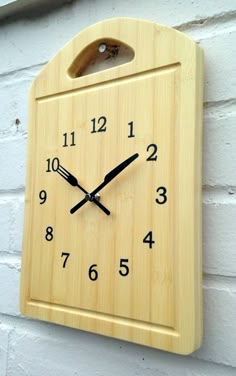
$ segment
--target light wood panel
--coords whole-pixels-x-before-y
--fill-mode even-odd
[[[201,252],[201,148],[202,126],[202,52],[196,44],[184,35],[172,29],[153,23],[135,19],[119,18],[105,21],[90,27],[79,34],[52,59],[35,80],[31,88],[29,107],[28,154],[21,288],[21,312],[33,317],[182,354],[190,353],[200,346],[202,334]],[[69,210],[86,195],[81,190],[71,185],[56,172],[57,160],[52,164],[54,157],[77,178],[84,189],[90,192],[103,181],[105,175],[120,163],[135,153],[139,153],[138,158],[100,191],[101,203],[112,212],[108,215],[90,201],[72,215]],[[91,61],[96,61],[101,43],[118,47],[118,51],[129,51],[130,61],[105,70],[83,75]],[[117,57],[104,54],[104,61],[110,60],[112,67]],[[107,130],[98,132],[101,125]]]

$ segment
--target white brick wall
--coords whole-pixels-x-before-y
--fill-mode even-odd
[[[210,376],[236,376],[236,21],[236,0],[180,0],[146,1],[124,0],[79,0],[45,14],[23,19],[23,12],[12,22],[0,22],[0,376],[70,376],[74,375],[99,376]],[[204,339],[202,348],[190,356],[180,356],[84,332],[24,318],[19,314],[19,284],[21,243],[22,237],[27,127],[27,103],[29,86],[33,79],[46,63],[64,44],[85,27],[103,19],[124,16],[142,18],[175,27],[197,40],[205,51],[204,149],[203,162],[203,233],[204,267]]]

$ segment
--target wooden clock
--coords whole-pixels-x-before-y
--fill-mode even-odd
[[[44,320],[181,354],[191,353],[200,346],[202,334],[201,251],[201,159],[203,58],[198,45],[180,32],[154,23],[135,19],[119,18],[107,20],[90,27],[79,34],[60,51],[46,66],[33,83],[30,94],[28,141],[28,156],[21,286],[21,313]],[[119,59],[127,53],[129,62]]]

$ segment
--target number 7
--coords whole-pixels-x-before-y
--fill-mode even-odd
[[[70,255],[70,253],[62,252],[61,257],[62,257],[66,256],[65,257],[63,264],[63,268],[65,268],[68,258]]]

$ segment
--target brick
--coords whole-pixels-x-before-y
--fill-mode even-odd
[[[0,250],[0,254],[19,252],[21,251],[22,247],[23,220],[24,201],[24,197],[20,195],[16,195],[0,196],[0,223],[1,235]]]
[[[9,251],[12,252],[21,252],[22,248],[22,241],[23,229],[24,209],[24,197],[20,197],[14,200],[13,215],[13,223],[11,229],[10,238],[10,242]]]
[[[0,140],[0,176],[2,177],[0,180],[0,190],[14,190],[25,187],[26,160],[26,139],[22,137],[18,138],[9,139],[3,140],[5,139]]]
[[[236,181],[235,165],[236,157],[236,134],[235,130],[236,116],[236,112],[233,112],[229,107],[227,116],[226,114],[215,116],[206,116],[204,121],[203,154],[203,184],[211,186],[236,186]],[[217,106],[215,106],[215,113],[217,110]]]
[[[235,280],[220,278],[206,277],[204,281],[204,339],[202,348],[193,354],[195,356],[203,360],[220,363],[234,367],[236,367],[235,347],[236,339],[236,323],[235,319],[236,315],[236,287]]]
[[[203,49],[205,53],[204,57],[205,71],[205,101],[209,102],[218,101],[235,98],[236,92],[236,67],[235,63],[236,59],[236,46],[235,42],[236,36],[236,29],[228,33],[226,28],[226,32],[200,41],[200,45]]]
[[[10,136],[15,136],[26,133],[27,126],[28,106],[29,89],[32,82],[41,69],[43,67],[38,67],[25,70],[19,71],[9,75],[1,77],[0,84],[0,133],[3,137]]]
[[[7,374],[7,367],[8,349],[8,338],[9,334],[7,329],[1,324],[0,325],[0,376],[6,376]]]
[[[235,251],[236,247],[236,233],[235,229],[236,217],[236,202],[220,203],[204,202],[203,209],[203,240],[204,272],[207,273],[228,276],[236,276],[236,255]],[[227,192],[223,194],[226,196]]]
[[[0,263],[0,282],[1,280],[0,287],[0,313],[11,315],[16,316],[14,315],[19,315],[19,280],[20,274],[19,272],[20,268],[19,264],[12,263],[6,264]]]
[[[3,252],[8,252],[10,243],[10,239],[11,223],[12,205],[7,201],[0,202],[0,232],[1,236],[0,249],[0,254]]]

